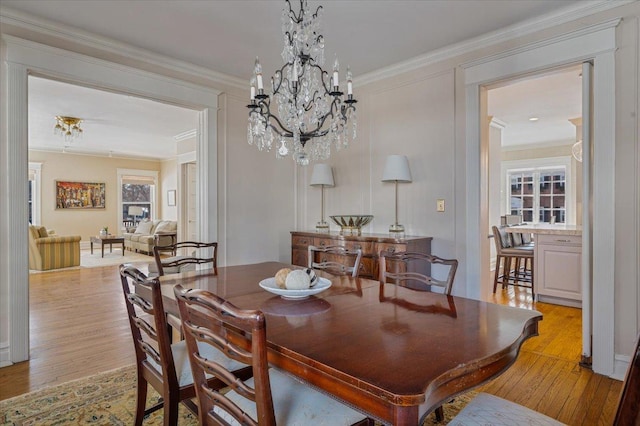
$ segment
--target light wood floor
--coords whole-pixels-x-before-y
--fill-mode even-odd
[[[133,364],[135,359],[116,265],[107,267],[35,274],[30,277],[31,360],[0,369],[0,400],[5,399],[48,386]],[[526,289],[510,289],[497,292],[489,301],[540,311],[545,316],[540,324],[540,335],[525,342],[517,360],[506,372],[480,389],[531,408],[571,425],[590,425],[611,424],[621,388],[621,383],[577,366],[581,353],[581,313],[579,309],[541,303],[534,303]],[[142,269],[147,264],[138,264]]]

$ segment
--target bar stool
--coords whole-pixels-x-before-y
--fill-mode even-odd
[[[499,282],[504,289],[508,285],[531,288],[532,297],[535,297],[534,282],[534,251],[532,247],[525,245],[514,246],[512,239],[506,231],[506,227],[502,226],[492,226],[496,248],[496,262],[494,280],[493,293],[495,293]],[[520,269],[522,259],[525,263],[525,268],[521,271]],[[527,261],[530,261],[530,269],[526,268]],[[515,268],[513,274],[511,269],[515,262]],[[502,275],[500,270],[501,264],[503,269]]]

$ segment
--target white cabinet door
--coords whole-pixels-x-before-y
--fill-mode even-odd
[[[581,301],[582,297],[581,272],[581,238],[574,236],[566,237],[562,236],[540,235],[536,243],[537,259],[535,282],[536,280],[537,293],[541,296],[548,296]]]

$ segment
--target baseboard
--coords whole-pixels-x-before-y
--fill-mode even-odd
[[[624,381],[631,359],[631,357],[627,355],[623,355],[615,354],[614,359],[614,369],[613,373],[610,377],[617,380]]]
[[[4,342],[0,343],[0,367],[4,367],[9,366],[14,364],[10,361],[9,345],[8,342]]]

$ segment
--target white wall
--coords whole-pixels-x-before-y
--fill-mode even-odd
[[[179,201],[178,192],[178,163],[176,159],[162,161],[160,164],[160,179],[158,199],[160,204],[159,214],[159,218],[165,220],[178,220],[178,205]],[[174,206],[168,206],[167,192],[171,190],[176,191],[176,202]]]

